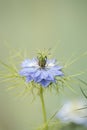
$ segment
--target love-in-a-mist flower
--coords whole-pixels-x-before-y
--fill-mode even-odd
[[[34,81],[34,82],[39,84],[44,87],[47,87],[51,84],[55,82],[56,82],[56,77],[59,76],[59,77],[63,76],[62,67],[62,66],[57,65],[56,60],[54,59],[48,59],[48,57],[44,54],[40,53],[37,57],[37,58],[30,59],[26,59],[22,62],[21,67],[22,65],[22,68],[20,72],[20,75],[26,78],[26,82],[29,82]]]
[[[62,122],[66,123],[70,123],[71,122],[77,124],[83,125],[87,126],[87,109],[85,109],[86,106],[84,105],[86,105],[84,101],[80,100],[76,100],[74,101],[70,101],[65,103],[58,113],[57,115],[57,119],[58,117]]]

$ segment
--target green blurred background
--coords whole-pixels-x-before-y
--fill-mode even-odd
[[[82,53],[87,50],[87,0],[0,0],[0,59],[3,59],[4,62],[7,56],[8,56],[8,52],[11,51],[11,48],[15,49],[20,49],[24,50],[27,49],[28,53],[28,57],[32,57],[36,52],[37,49],[41,49],[46,48],[46,49],[51,48],[54,50],[54,56],[60,61],[65,62],[72,54],[76,54],[76,56],[78,56]],[[0,130],[31,130],[41,123],[42,123],[41,106],[38,96],[32,105],[31,103],[32,96],[23,97],[19,98],[20,97],[16,97],[16,90],[7,91],[7,90],[4,86],[4,84],[0,84]],[[47,92],[45,97],[48,116],[53,113],[56,109],[62,105],[65,100],[69,99],[82,97],[82,93],[81,95],[79,88],[74,87],[77,91],[78,89],[77,94],[74,93],[70,90],[66,89],[59,93],[59,95],[54,93],[52,94],[48,93]],[[72,73],[82,71],[86,69],[87,65],[87,58],[82,58],[73,65],[69,67],[69,69]],[[8,49],[6,45],[10,45]],[[83,79],[86,79],[86,75],[85,78]]]

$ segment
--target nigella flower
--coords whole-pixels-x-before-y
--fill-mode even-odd
[[[85,109],[86,105],[84,101],[80,100],[77,100],[73,101],[69,101],[65,103],[56,116],[58,117],[56,118],[59,118],[62,122],[67,123],[71,123],[69,122],[73,123],[87,126],[87,109]]]
[[[26,82],[29,82],[34,81],[34,82],[39,84],[44,87],[46,87],[50,85],[52,83],[56,82],[56,77],[59,76],[63,76],[62,67],[62,66],[57,65],[56,61],[53,59],[48,59],[46,55],[39,54],[39,56],[37,58],[29,59],[24,60],[21,65],[22,68],[20,72],[20,75],[26,78]]]

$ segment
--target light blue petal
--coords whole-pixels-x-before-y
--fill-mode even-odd
[[[63,76],[64,75],[62,71],[55,71],[54,74],[56,76]]]
[[[55,80],[53,75],[51,73],[47,78],[47,80],[54,81]]]
[[[50,69],[54,70],[60,70],[64,67],[60,66],[55,66]]]
[[[40,69],[36,69],[38,70],[34,73],[34,77],[38,77],[41,73]]]
[[[51,64],[49,63],[55,64],[56,62],[56,60],[54,59],[49,59],[51,60],[47,60],[47,64]]]
[[[37,58],[32,58],[34,59],[27,59],[23,61],[21,65],[23,68],[28,67],[30,67],[30,64],[37,64],[38,63]]]
[[[29,59],[27,59],[23,61],[21,65],[23,67],[29,67],[29,64],[33,61]]]
[[[35,73],[37,70],[37,68],[33,67],[29,68],[28,69],[29,74],[35,74]]]
[[[41,79],[47,79],[48,75],[48,71],[44,70],[46,69],[41,69]]]
[[[34,81],[38,83],[39,82],[42,80],[40,75],[37,77],[33,77]]]
[[[30,82],[34,79],[30,76],[26,77],[26,82]]]
[[[29,74],[29,70],[27,69],[23,69],[18,73],[22,76],[28,76]]]
[[[52,82],[48,80],[43,80],[45,79],[41,80],[41,82],[38,82],[44,87],[46,87]]]
[[[62,71],[60,71],[54,70],[56,71],[52,70],[49,72],[54,76],[63,76],[64,75]]]
[[[27,76],[31,74],[36,72],[37,69],[35,68],[25,68],[23,69],[18,73],[22,76]]]
[[[33,63],[38,63],[38,59],[36,58],[34,58],[30,61]]]
[[[33,74],[33,78],[35,82],[40,82],[42,80],[41,77],[41,70],[39,69]]]

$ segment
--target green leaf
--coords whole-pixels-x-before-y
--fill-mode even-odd
[[[85,98],[87,99],[87,96],[84,92],[80,86],[80,89]]]
[[[79,81],[83,83],[83,84],[87,86],[87,82],[83,81],[82,79],[78,79]]]

